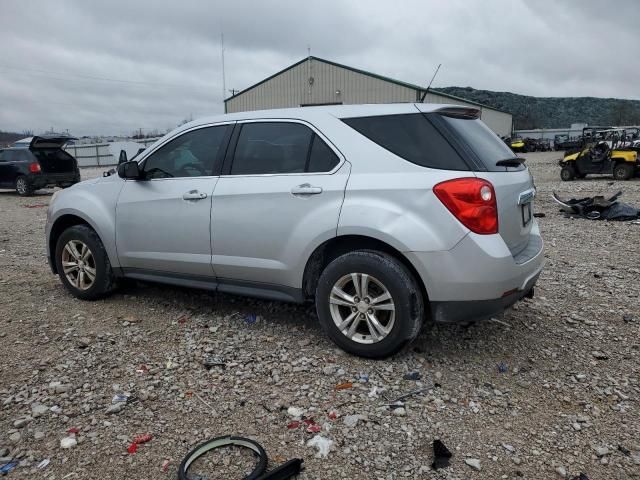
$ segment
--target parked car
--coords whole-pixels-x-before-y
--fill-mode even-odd
[[[559,135],[555,135],[554,140],[554,149],[557,151],[572,151],[580,148],[583,144],[582,136],[570,137],[566,134],[561,134]]]
[[[15,189],[20,196],[29,196],[36,190],[41,188],[57,186],[65,188],[80,181],[80,174],[76,159],[61,148],[72,138],[68,137],[57,137],[37,136],[32,138],[27,147],[8,148],[0,151],[0,188],[8,188]]]
[[[235,113],[191,122],[168,134],[139,155],[138,159],[118,165],[118,174],[86,181],[68,190],[56,192],[50,203],[46,228],[47,250],[51,267],[68,291],[80,299],[93,300],[109,294],[120,279],[146,280],[292,302],[315,301],[320,324],[334,342],[348,352],[367,357],[384,357],[396,352],[417,336],[424,321],[468,323],[493,316],[531,294],[543,265],[543,243],[532,210],[535,189],[530,171],[480,119],[478,110],[464,107],[420,104],[387,105],[333,106]]]

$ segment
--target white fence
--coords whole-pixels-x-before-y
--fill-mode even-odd
[[[127,153],[128,159],[136,154],[139,148],[144,148],[158,140],[154,138],[152,139],[141,139],[134,142],[120,142],[93,144],[67,145],[64,149],[76,158],[79,167],[107,166],[116,165],[118,162],[120,150],[124,149]]]

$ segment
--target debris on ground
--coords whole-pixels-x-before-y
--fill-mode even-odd
[[[131,443],[127,449],[128,453],[133,454],[137,452],[138,446],[148,442],[152,440],[152,435],[148,434],[144,434],[136,437],[134,439]]]
[[[480,459],[470,458],[466,458],[464,461],[466,464],[474,469],[480,471],[481,469]]]
[[[553,191],[552,196],[553,200],[561,206],[561,211],[565,213],[567,217],[579,217],[594,220],[602,220],[625,221],[640,219],[640,209],[634,207],[628,204],[616,201],[622,194],[622,190],[612,196],[607,198],[601,195],[576,199],[563,200]]]
[[[309,447],[316,448],[317,450],[316,457],[321,458],[325,458],[327,457],[334,442],[330,439],[324,437],[320,435],[316,435],[316,436],[309,440],[306,445]]]
[[[441,440],[437,439],[433,441],[433,447],[434,459],[432,464],[432,468],[436,470],[438,469],[445,468],[449,466],[449,461],[452,456],[452,454]]]
[[[19,462],[15,461],[12,461],[0,466],[0,473],[1,475],[5,475],[9,473],[18,466]]]
[[[417,381],[421,379],[421,374],[418,372],[412,372],[405,374],[403,377],[404,380],[415,381]]]
[[[353,383],[351,382],[347,382],[336,385],[334,388],[338,391],[341,390],[349,389],[353,388]]]
[[[506,373],[508,370],[508,365],[503,361],[501,361],[497,366],[499,374],[500,373]]]
[[[64,449],[69,449],[73,448],[77,446],[77,441],[75,437],[65,437],[60,440],[60,447]]]

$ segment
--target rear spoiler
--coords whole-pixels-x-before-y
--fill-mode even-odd
[[[29,149],[61,148],[70,141],[77,140],[77,138],[69,136],[54,136],[56,135],[48,136],[33,136],[29,145]]]
[[[446,116],[455,118],[474,119],[479,119],[481,115],[481,111],[479,109],[471,107],[459,107],[447,106],[433,111],[436,113]]]

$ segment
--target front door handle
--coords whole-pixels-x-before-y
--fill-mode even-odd
[[[322,193],[322,188],[320,187],[312,186],[307,183],[294,187],[290,190],[293,195],[313,195]]]
[[[185,200],[199,200],[207,198],[207,194],[196,190],[192,190],[188,192],[183,194],[182,198]]]

